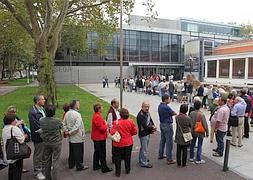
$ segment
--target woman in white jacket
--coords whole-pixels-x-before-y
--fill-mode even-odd
[[[11,129],[12,131],[12,135],[17,139],[19,143],[23,143],[25,139],[25,137],[21,130],[16,125],[17,121],[15,119],[15,115],[13,115],[9,114],[4,117],[4,123],[5,125],[2,132],[3,146],[4,144],[3,149],[4,159],[8,162],[9,166],[8,176],[8,180],[21,180],[22,171],[23,163],[23,159],[13,160],[7,160],[6,151],[6,143],[8,139],[11,139]]]

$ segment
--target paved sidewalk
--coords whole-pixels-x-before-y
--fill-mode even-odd
[[[166,180],[170,179],[179,180],[183,180],[187,179],[192,180],[240,180],[245,179],[230,171],[225,173],[226,172],[221,171],[221,167],[214,162],[206,158],[206,164],[199,165],[188,163],[185,168],[180,168],[175,165],[167,165],[165,160],[158,160],[157,155],[159,143],[159,134],[157,133],[153,135],[152,134],[149,149],[149,158],[154,167],[150,169],[141,168],[138,164],[139,141],[137,136],[135,136],[135,141],[132,154],[131,173],[128,175],[125,174],[124,164],[122,163],[121,177],[119,179],[114,175],[115,171],[106,174],[102,174],[101,171],[92,171],[93,144],[90,138],[90,134],[86,134],[85,147],[85,165],[89,165],[89,169],[84,171],[78,172],[74,170],[76,169],[69,170],[67,161],[68,153],[68,143],[66,139],[63,140],[62,148],[62,152],[60,162],[58,177],[59,180],[114,180],[112,179],[138,180],[142,179],[149,180]],[[21,176],[23,180],[34,180],[31,170],[32,170],[32,158],[24,160],[24,167],[31,171]],[[111,142],[107,140],[107,160],[108,166],[113,168],[115,170],[114,164],[111,164]],[[8,180],[7,172],[8,168],[3,169],[5,170],[0,171],[0,180]],[[32,147],[31,143],[29,147]],[[175,150],[174,153],[175,156]]]
[[[230,149],[229,165],[229,169],[244,177],[248,179],[253,179],[253,151],[252,153],[253,145],[253,134],[250,132],[250,139],[243,139],[243,147],[241,148],[231,146]],[[158,128],[159,126],[159,121],[158,117],[157,108],[161,100],[158,96],[147,95],[145,94],[140,94],[133,92],[132,93],[128,92],[123,92],[123,106],[129,109],[130,113],[136,116],[140,109],[141,104],[144,100],[148,100],[151,104],[150,111],[154,121]],[[87,84],[83,85],[80,85],[80,87],[89,91],[95,95],[108,102],[110,102],[112,98],[119,98],[119,88],[114,88],[114,84],[110,84],[110,88],[102,88],[102,84]],[[212,157],[212,153],[213,155],[212,149],[216,148],[216,142],[212,143],[209,142],[209,139],[205,139],[203,146],[203,155],[208,158],[221,165],[223,164],[223,158]],[[180,103],[173,102],[169,105],[177,112],[179,111]],[[209,120],[210,112],[204,109],[202,110],[206,116]],[[175,128],[175,122],[174,124],[174,130]],[[229,138],[231,137],[226,137]]]
[[[0,96],[3,95],[4,95],[13,91],[17,89],[19,87],[17,86],[0,86]]]

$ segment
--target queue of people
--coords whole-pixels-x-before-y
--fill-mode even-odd
[[[28,171],[23,168],[23,159],[7,159],[6,143],[9,138],[14,136],[21,145],[31,140],[34,147],[33,156],[33,174],[36,179],[57,179],[58,175],[59,161],[61,153],[62,137],[67,138],[69,143],[68,169],[74,168],[78,171],[89,169],[84,160],[85,132],[83,120],[80,111],[80,100],[72,100],[69,104],[65,104],[63,108],[64,112],[62,119],[55,118],[56,107],[53,105],[45,105],[45,98],[42,94],[34,97],[34,105],[28,114],[30,127],[30,130],[25,126],[24,121],[18,117],[14,106],[9,107],[4,119],[3,140],[3,149],[4,159],[8,160],[9,166],[8,180],[20,180],[22,176],[22,171]],[[101,170],[102,173],[107,173],[113,171],[113,168],[109,167],[106,158],[106,142],[109,138],[112,142],[112,161],[115,166],[115,176],[120,177],[121,173],[121,161],[124,160],[125,164],[125,173],[129,174],[131,170],[131,158],[133,146],[133,138],[137,133],[140,141],[139,157],[138,158],[140,167],[145,168],[152,168],[153,165],[148,156],[149,148],[150,136],[158,130],[152,118],[149,110],[150,106],[149,102],[144,101],[137,116],[137,127],[129,117],[129,113],[127,109],[123,108],[119,110],[119,102],[116,98],[111,101],[111,106],[107,113],[106,119],[102,116],[103,108],[102,104],[96,103],[93,107],[94,113],[91,120],[91,138],[94,144],[93,163],[93,171]],[[158,153],[158,160],[166,159],[168,165],[176,164],[183,167],[187,166],[187,149],[189,149],[189,161],[198,164],[204,164],[205,162],[202,157],[202,147],[205,137],[209,137],[209,127],[205,115],[201,110],[203,103],[203,97],[194,97],[189,109],[189,103],[182,103],[178,114],[169,106],[172,99],[170,95],[166,93],[161,98],[161,102],[158,107],[158,111],[161,135]],[[243,137],[249,138],[249,125],[248,118],[250,115],[252,98],[251,100],[244,89],[238,94],[230,94],[226,96],[218,96],[212,101],[210,121],[211,129],[211,133],[210,142],[213,143],[214,135],[217,143],[217,148],[213,149],[213,156],[218,157],[222,157],[224,152],[224,138],[231,129],[232,133],[232,141],[231,146],[243,147]],[[176,123],[175,139],[176,147],[176,161],[173,157],[173,140],[174,134],[173,123]],[[200,90],[199,95],[203,94],[204,90]],[[195,148],[197,142],[197,151],[195,156]],[[163,152],[166,146],[166,153]]]

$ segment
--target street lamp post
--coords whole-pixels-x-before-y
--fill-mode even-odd
[[[71,50],[70,49],[69,53],[70,58],[69,56],[70,59],[70,81],[72,85],[72,63]]]
[[[122,25],[123,17],[122,18],[123,14],[123,0],[120,0],[120,109],[122,108],[123,104],[123,29]]]

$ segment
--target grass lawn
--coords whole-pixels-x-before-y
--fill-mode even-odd
[[[6,85],[13,86],[22,86],[27,85],[27,78],[21,78],[19,79],[18,79],[14,80],[16,79],[8,80],[7,79],[8,84]],[[30,82],[31,84],[31,80],[30,78]]]
[[[70,85],[66,85],[62,86],[59,86],[57,90],[58,90],[58,95],[57,93],[58,98],[59,106],[56,112],[56,117],[61,118],[62,118],[63,112],[62,105],[69,102],[73,99],[77,99],[80,100],[81,105],[80,110],[82,117],[84,121],[86,132],[90,131],[91,120],[93,113],[93,107],[94,103],[98,102],[102,103],[102,104],[104,108],[103,116],[106,117],[107,110],[109,109],[110,105],[110,104],[85,91],[76,86]],[[17,106],[17,115],[21,117],[26,123],[28,125],[29,125],[28,118],[28,113],[31,108],[33,104],[33,98],[37,91],[37,87],[24,87],[3,96],[0,96],[0,118],[3,119],[4,114],[8,106],[13,105]],[[3,121],[0,121],[0,127],[3,127]]]

